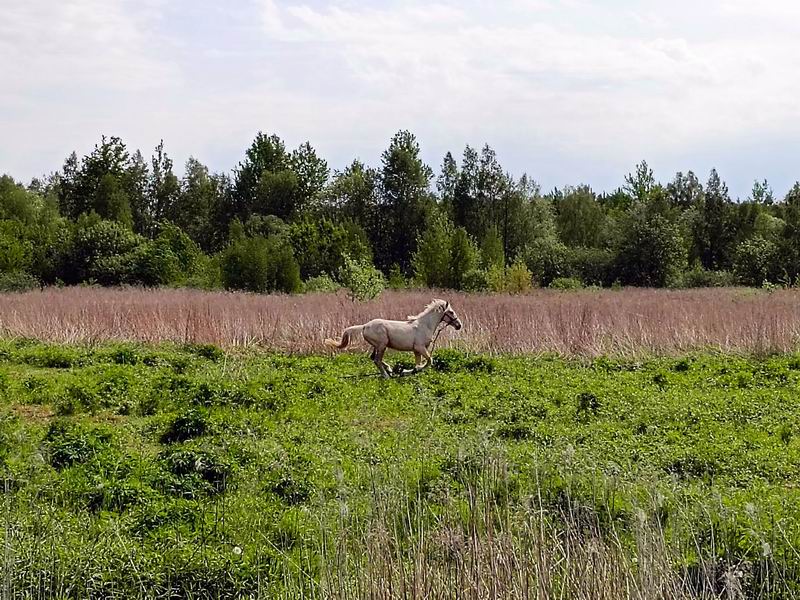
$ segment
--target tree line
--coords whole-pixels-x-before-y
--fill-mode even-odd
[[[656,181],[646,162],[640,163],[615,192],[598,194],[585,184],[546,191],[525,174],[517,179],[504,170],[491,146],[465,148],[459,159],[447,152],[437,174],[423,160],[414,134],[403,130],[394,135],[376,168],[357,161],[334,173],[308,142],[290,150],[278,136],[259,132],[232,173],[214,173],[192,157],[179,177],[161,142],[147,161],[140,151],[131,152],[119,137],[103,138],[86,157],[71,153],[58,172],[23,186],[8,175],[0,176],[0,289],[23,289],[35,286],[90,283],[105,285],[188,286],[282,292],[325,291],[345,286],[356,296],[369,296],[386,284],[396,287],[416,285],[474,291],[524,291],[533,286],[568,287],[625,285],[659,287],[690,287],[720,285],[793,285],[800,275],[800,182],[778,200],[766,181],[755,183],[747,199],[734,201],[719,174],[713,169],[704,184],[694,172],[678,173],[666,184]]]

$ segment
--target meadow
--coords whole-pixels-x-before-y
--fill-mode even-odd
[[[380,381],[364,353],[329,356],[188,343],[50,343],[17,337],[0,342],[0,459],[3,545],[1,577],[3,598],[792,598],[800,582],[800,403],[800,355],[755,356],[705,351],[662,357],[517,355],[450,349],[437,350],[434,369],[414,377]]]
[[[800,375],[800,296],[793,290],[766,291],[749,289],[537,291],[525,296],[389,291],[370,303],[354,303],[343,295],[268,296],[185,290],[104,289],[85,287],[0,295],[0,468],[3,518],[2,598],[791,598],[800,593],[800,405],[796,399]],[[466,326],[441,336],[433,369],[414,377],[381,382],[362,345],[340,356],[322,349],[321,339],[377,315],[399,318],[414,312],[438,294],[450,299]],[[410,355],[390,357],[410,367]]]

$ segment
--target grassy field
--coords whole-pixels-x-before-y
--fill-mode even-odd
[[[414,377],[382,381],[364,354],[291,356],[261,351],[223,351],[211,345],[54,345],[26,340],[0,341],[0,457],[3,545],[0,579],[3,598],[232,598],[236,597],[431,598],[793,598],[800,590],[800,356],[757,358],[707,353],[648,359],[566,359],[549,356],[491,356],[447,349],[438,352],[434,369]]]

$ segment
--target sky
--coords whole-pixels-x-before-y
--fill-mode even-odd
[[[23,181],[58,170],[69,153],[87,154],[103,135],[116,135],[148,156],[161,139],[180,173],[191,155],[216,171],[233,170],[258,131],[279,134],[291,149],[308,140],[335,170],[357,158],[376,167],[392,135],[401,128],[415,132],[426,161],[437,173],[447,150],[460,157],[465,145],[494,147],[504,168],[516,176],[527,173],[548,190],[556,186],[589,184],[597,191],[616,189],[638,161],[647,160],[659,180],[666,182],[678,171],[694,170],[704,181],[713,166],[726,180],[734,197],[746,198],[754,180],[767,178],[779,197],[800,177],[800,7],[796,0],[636,0],[507,0],[483,1],[231,0],[0,0],[0,171]]]

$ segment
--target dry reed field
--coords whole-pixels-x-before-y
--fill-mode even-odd
[[[103,289],[84,287],[46,290],[0,295],[0,335],[35,338],[49,341],[92,343],[109,340],[132,340],[146,342],[213,343],[226,348],[255,346],[276,350],[305,353],[322,351],[325,336],[337,337],[346,326],[361,323],[378,316],[399,319],[419,311],[434,295],[449,299],[466,324],[462,332],[449,331],[439,339],[439,346],[491,353],[553,353],[564,356],[676,354],[699,349],[758,354],[793,352],[800,341],[800,293],[792,289],[773,292],[745,289],[657,290],[636,289],[566,292],[543,290],[520,296],[471,294],[426,290],[385,292],[376,300],[362,304],[352,302],[344,293],[295,296],[213,292],[184,289]]]

